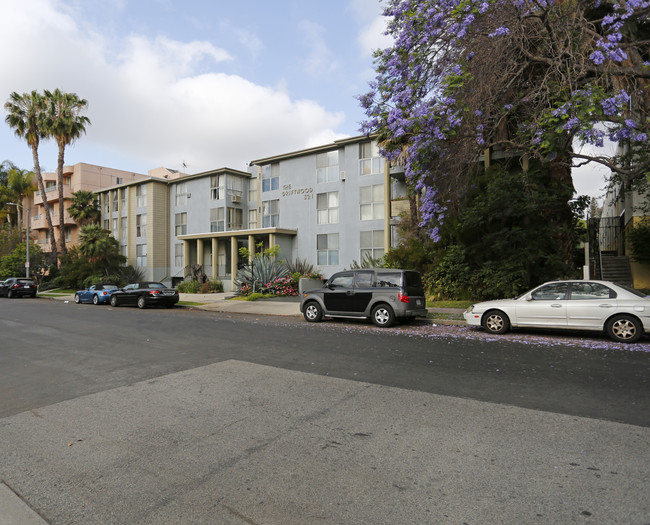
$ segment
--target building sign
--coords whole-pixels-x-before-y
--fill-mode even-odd
[[[284,197],[293,196],[297,196],[302,195],[305,200],[313,199],[313,187],[307,187],[292,189],[291,184],[287,184],[282,186],[282,196]]]

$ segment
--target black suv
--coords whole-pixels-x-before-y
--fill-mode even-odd
[[[335,273],[321,288],[303,292],[300,309],[308,322],[319,322],[323,316],[358,318],[370,318],[376,326],[385,327],[391,326],[396,319],[410,319],[427,315],[425,295],[419,272],[395,269],[362,269]]]
[[[14,277],[8,279],[3,282],[0,282],[0,296],[4,296],[10,298],[25,296],[36,297],[37,293],[37,286],[33,279],[29,278],[18,278]]]

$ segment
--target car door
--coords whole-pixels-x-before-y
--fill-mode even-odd
[[[94,292],[95,286],[94,284],[87,289],[84,290],[79,294],[81,298],[82,302],[88,302],[92,300],[93,290]]]
[[[600,283],[585,281],[571,283],[570,295],[567,304],[567,326],[579,329],[590,329],[599,330],[603,328],[606,319],[614,312],[618,305],[617,296],[616,292],[610,288]]]
[[[326,308],[329,313],[350,313],[354,312],[353,295],[354,297],[354,272],[343,272],[334,275],[328,282],[324,292],[323,300]]]
[[[136,304],[139,286],[138,284],[129,284],[123,288],[124,293],[122,297],[120,297],[120,303],[128,305]]]
[[[544,285],[532,291],[527,297],[517,301],[516,308],[517,325],[521,326],[542,327],[566,327],[567,323],[567,306],[568,290],[569,286],[567,282],[557,282]]]
[[[355,279],[354,288],[351,294],[348,294],[351,301],[351,311],[359,314],[364,313],[370,302],[373,296],[374,276],[374,272],[362,270],[355,272]]]

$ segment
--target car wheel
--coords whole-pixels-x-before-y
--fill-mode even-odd
[[[394,313],[391,307],[387,305],[379,305],[372,309],[371,317],[374,324],[379,327],[389,327],[394,323],[395,317]]]
[[[144,296],[139,296],[137,300],[137,307],[141,309],[144,309],[146,306],[146,304]]]
[[[323,313],[320,305],[316,302],[313,301],[308,303],[305,307],[303,315],[305,319],[309,322],[319,322],[322,318]]]
[[[92,301],[92,302],[94,305],[98,305],[99,304],[99,300],[97,295],[94,295]]]
[[[74,301],[76,304],[80,304],[81,300],[79,294],[75,294],[74,297]]]
[[[643,331],[641,323],[634,317],[626,315],[617,315],[608,321],[606,328],[607,334],[613,341],[627,343],[635,343],[641,338]]]
[[[113,307],[117,307],[118,305],[118,300],[116,296],[111,296],[110,303],[111,306]]]
[[[482,323],[483,328],[489,333],[498,335],[507,332],[510,328],[510,321],[506,314],[497,310],[493,310],[488,312],[483,316]]]

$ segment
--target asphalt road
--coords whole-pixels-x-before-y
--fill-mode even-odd
[[[550,344],[547,336],[499,339],[467,337],[468,327],[440,333],[427,324],[382,331],[364,323],[331,321],[312,326],[301,319],[236,315],[198,311],[98,307],[38,299],[0,301],[0,480],[49,523],[572,523],[650,523],[647,489],[650,463],[650,354],[645,343],[636,350],[587,338],[584,343]]]

